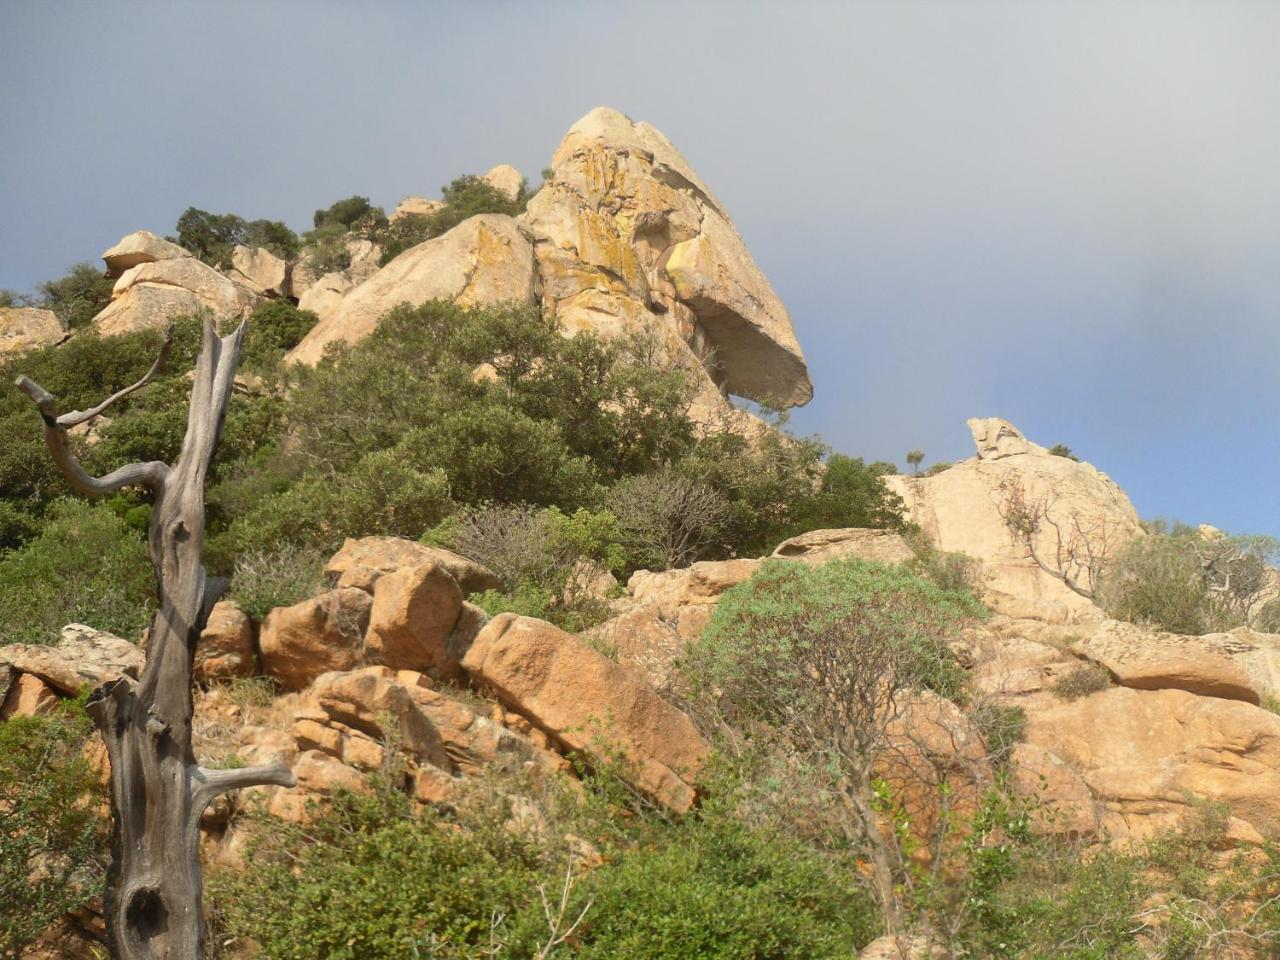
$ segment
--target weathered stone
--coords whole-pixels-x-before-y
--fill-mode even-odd
[[[442,548],[430,547],[404,538],[371,536],[357,539],[347,539],[341,548],[325,565],[325,574],[338,587],[350,586],[372,592],[377,579],[385,573],[434,562],[451,575],[466,595],[502,588],[501,580],[484,565]]]
[[[597,757],[617,751],[625,761],[623,775],[630,778],[636,787],[676,811],[687,811],[694,801],[693,779],[708,755],[707,745],[689,718],[658,696],[640,676],[598,654],[576,638],[543,621],[506,614],[494,618],[477,637],[462,663],[465,669],[503,703],[567,747]]]
[[[508,164],[502,164],[494,167],[484,174],[481,179],[513,200],[517,198],[524,183],[524,177],[516,168]]]
[[[462,592],[453,577],[440,565],[430,562],[418,566],[402,568],[380,576],[374,585],[372,607],[365,642],[366,655],[370,660],[397,669],[427,671],[443,677],[461,676],[457,660],[449,657],[446,642],[458,618],[463,602]]]
[[[1100,807],[1102,828],[1115,840],[1142,839],[1179,824],[1201,800],[1224,803],[1231,813],[1267,836],[1280,829],[1280,716],[1241,701],[1197,696],[1182,690],[1142,690],[1116,686],[1070,702],[1045,694],[1027,701],[1025,742],[1055,754],[1085,782]]]
[[[410,196],[402,199],[389,218],[390,222],[395,222],[407,216],[428,216],[437,212],[445,206],[444,201],[415,196]]]
[[[1092,586],[1092,561],[1110,554],[1142,532],[1136,512],[1122,490],[1109,478],[1089,464],[1049,454],[1020,435],[1010,436],[1006,422],[993,419],[974,427],[976,442],[987,455],[968,460],[930,477],[885,476],[884,483],[904,499],[908,516],[939,550],[965,553],[981,562],[983,596],[998,613],[1061,623],[1097,622],[1106,618],[1090,599],[1066,584],[1068,578],[1086,593]],[[1041,566],[1012,527],[1019,525],[1019,504],[1042,515],[1032,538]]]
[[[305,822],[308,818],[308,806],[312,801],[330,796],[340,790],[355,793],[370,793],[368,781],[360,772],[329,755],[317,750],[308,750],[299,754],[291,766],[297,785],[292,788],[255,788],[251,793],[262,792],[267,795],[266,811],[272,815],[292,822]]]
[[[69,624],[62,629],[58,644],[52,645],[14,644],[0,648],[0,663],[9,665],[19,672],[36,676],[64,695],[75,697],[121,675],[137,678],[145,662],[144,652],[132,642],[81,624]]]
[[[232,266],[228,273],[230,278],[262,296],[284,297],[288,290],[288,263],[264,248],[252,248],[237,244],[232,250]]]
[[[33,674],[21,673],[16,678],[6,694],[0,698],[0,721],[15,717],[26,717],[42,715],[54,709],[60,698],[45,682]]]
[[[1120,685],[1140,689],[1180,689],[1203,696],[1220,697],[1257,704],[1261,702],[1260,692],[1243,669],[1210,640],[1150,630],[1118,621],[1107,621],[1092,630],[1073,646],[1077,653],[1106,667]]]
[[[490,213],[468,219],[441,236],[408,249],[346,295],[334,313],[316,325],[288,356],[289,361],[313,364],[323,356],[325,346],[332,342],[356,342],[374,331],[385,314],[400,303],[418,305],[437,298],[450,299],[464,306],[502,302],[533,303],[535,282],[532,245],[513,219]]]
[[[605,649],[613,652],[618,662],[637,671],[656,689],[663,689],[670,682],[673,665],[685,647],[677,626],[663,619],[661,607],[653,603],[639,603],[629,610],[598,625],[587,632],[587,636]]]
[[[31,307],[0,307],[0,360],[41,347],[55,345],[66,339],[67,333],[53,311]]]
[[[573,125],[553,156],[550,177],[529,204],[525,217],[539,236],[539,246],[570,253],[583,269],[554,271],[580,288],[544,279],[549,307],[561,316],[582,288],[633,300],[642,308],[653,308],[670,331],[679,333],[730,393],[792,405],[807,402],[813,391],[787,312],[755,264],[722,207],[673,146],[660,132],[608,108],[597,108]],[[592,273],[607,274],[609,283],[590,278]],[[540,255],[540,266],[555,265]]]
[[[192,257],[191,253],[177,244],[163,239],[148,231],[142,230],[127,235],[100,256],[106,264],[107,277],[117,278],[129,269],[144,263]]]
[[[720,596],[731,587],[748,579],[759,569],[762,561],[753,559],[737,559],[722,561],[704,561],[695,563],[688,567],[655,573],[644,570],[638,571],[628,580],[628,592],[638,603],[652,603],[658,606],[668,619],[676,619],[679,607],[690,605],[714,605]]]
[[[259,637],[261,668],[266,675],[275,678],[285,690],[301,690],[322,674],[331,671],[349,670],[361,665],[363,660],[363,636],[368,623],[372,599],[368,593],[354,588],[339,588],[290,606],[272,610],[261,626]]]
[[[798,560],[808,563],[820,564],[832,559],[852,557],[888,564],[904,563],[914,559],[914,553],[901,535],[893,531],[859,528],[813,530],[780,543],[771,556],[776,558]]]
[[[902,693],[892,706],[892,715],[884,718],[885,734],[883,747],[876,758],[876,775],[888,784],[895,802],[901,807],[914,835],[921,841],[918,859],[928,862],[943,834],[944,819],[957,814],[962,818],[975,814],[983,793],[994,780],[986,746],[978,729],[955,704],[928,690],[910,694]],[[944,783],[949,791],[943,794]]]
[[[1027,743],[1018,743],[1010,755],[1010,786],[1015,793],[1034,803],[1031,812],[1033,829],[1041,834],[1062,835],[1074,838],[1092,838],[1099,829],[1099,819],[1093,798],[1084,780],[1059,757],[1043,747]]]
[[[1025,454],[1048,455],[1047,449],[1031,442],[1010,422],[998,417],[971,418],[966,422],[970,429],[979,459],[986,460]]]
[[[1012,637],[987,644],[980,650],[969,676],[975,691],[992,696],[1014,696],[1037,692],[1047,688],[1061,675],[1079,666],[1080,661],[1052,646],[1022,637]]]
[[[864,948],[859,954],[859,960],[932,960],[948,956],[947,950],[937,939],[924,935],[899,935],[887,934],[878,938]]]
[[[329,273],[309,283],[298,298],[298,309],[314,312],[321,322],[328,319],[339,307],[344,297],[355,285],[351,278],[343,271]]]
[[[193,670],[195,680],[200,683],[251,676],[256,672],[256,655],[254,645],[254,626],[252,620],[232,601],[220,601],[213,606],[205,628],[201,634],[197,645]]]
[[[142,263],[125,271],[116,282],[111,303],[93,319],[93,324],[102,335],[111,335],[164,326],[176,317],[210,311],[217,317],[238,317],[252,310],[259,298],[250,288],[236,282],[191,256]]]
[[[548,771],[565,769],[568,765],[561,756],[552,753],[529,738],[474,712],[471,708],[439,691],[432,689],[423,675],[410,671],[400,671],[396,677],[420,709],[438,731],[452,765],[449,769],[470,775],[478,773],[487,768],[509,773],[517,772],[529,763]]]
[[[418,762],[435,764],[449,771],[452,765],[439,732],[392,670],[386,667],[369,667],[353,671],[327,673],[318,678],[304,696],[296,715],[295,736],[301,721],[307,742],[319,747],[327,742],[304,724],[309,722],[344,728],[337,732],[343,745],[342,760],[373,767],[367,748],[364,757],[349,754],[353,744],[358,746],[361,738],[374,744],[393,742]]]

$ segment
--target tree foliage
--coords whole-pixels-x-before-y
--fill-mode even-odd
[[[186,249],[204,262],[216,267],[230,266],[232,249],[237,245],[261,247],[282,258],[289,259],[297,253],[299,245],[298,236],[282,222],[263,219],[247,220],[235,214],[216,214],[194,207],[187,207],[176,223],[176,236],[170,239]]]
[[[1128,542],[1103,569],[1098,595],[1102,607],[1114,618],[1153,625],[1176,633],[1197,634],[1230,629],[1249,623],[1260,613],[1259,601],[1272,580],[1268,565],[1280,552],[1280,543],[1267,536],[1206,535],[1186,525],[1156,526],[1150,534]]]

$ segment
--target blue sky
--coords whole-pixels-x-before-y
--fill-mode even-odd
[[[790,310],[814,378],[817,396],[791,422],[847,453],[900,461],[908,448],[923,447],[930,461],[970,455],[965,417],[1004,415],[1040,443],[1064,442],[1124,485],[1142,514],[1280,534],[1280,56],[1280,3],[796,3],[345,3],[293,0],[131,3],[0,0],[0,116],[4,142],[0,195],[0,287],[28,290],[139,227],[165,233],[187,205],[308,226],[313,209],[358,192],[390,208],[403,194],[432,194],[455,175],[513,162],[534,181],[571,122],[602,103],[663,129],[717,193]]]

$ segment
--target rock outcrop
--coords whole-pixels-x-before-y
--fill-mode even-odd
[[[118,278],[128,270],[141,264],[173,259],[189,258],[193,255],[182,247],[170,241],[163,239],[148,231],[142,230],[127,235],[100,256],[106,264],[106,274],[112,278]]]
[[[417,542],[395,537],[371,536],[357,539],[347,539],[340,550],[328,561],[324,571],[336,587],[354,587],[371,592],[378,578],[384,574],[428,563],[438,564],[455,579],[465,596],[502,587],[501,580],[484,566],[443,548],[429,547]]]
[[[646,123],[636,123],[614,110],[598,107],[574,124],[553,155],[550,177],[529,204],[525,219],[536,234],[545,303],[561,317],[568,329],[625,328],[640,324],[678,336],[728,393],[792,406],[809,401],[813,390],[787,311],[750,256],[723,207],[666,137]]]
[[[888,564],[904,563],[914,559],[914,553],[901,534],[892,531],[860,528],[841,528],[810,531],[784,541],[775,548],[772,557],[779,559],[796,560],[812,564],[822,564],[834,559],[853,557]]]
[[[258,294],[247,286],[238,283],[193,257],[188,256],[143,262],[125,271],[113,287],[112,302],[94,318],[93,324],[102,335],[112,335],[163,326],[176,317],[210,311],[217,317],[238,317],[252,310],[259,300]]]
[[[533,303],[535,282],[532,244],[520,227],[509,217],[489,213],[468,219],[440,237],[424,242],[402,253],[366,281],[347,293],[329,316],[323,318],[288,356],[288,361],[313,364],[323,357],[325,347],[332,342],[356,342],[373,332],[384,315],[400,303],[418,305],[434,299],[449,299],[463,305],[490,304],[502,302]]]
[[[525,178],[516,168],[508,164],[501,164],[492,168],[481,177],[484,181],[511,199],[515,200],[524,184]]]
[[[9,666],[15,673],[33,675],[63,696],[77,696],[93,689],[102,683],[122,676],[137,677],[145,662],[145,656],[141,648],[127,640],[82,624],[69,624],[62,629],[58,643],[51,645],[16,644],[0,647],[0,666]]]
[[[0,307],[0,362],[7,357],[41,347],[55,345],[66,339],[67,333],[53,311],[31,307]]]
[[[209,618],[197,644],[192,675],[198,684],[255,675],[258,667],[255,646],[255,631],[253,621],[232,601],[220,601],[213,606]]]
[[[543,621],[505,613],[493,619],[477,636],[462,665],[484,689],[564,746],[608,762],[617,754],[623,759],[623,773],[637,788],[675,811],[687,811],[696,799],[692,782],[705,760],[709,748],[690,719],[662,698],[638,675],[600,655],[578,639]]]
[[[272,610],[260,627],[259,646],[262,670],[287,690],[301,690],[325,672],[349,670],[364,665],[363,643],[373,599],[366,591],[344,587],[310,598],[292,606]]]
[[[1099,561],[1142,532],[1135,510],[1122,489],[1092,465],[1052,454],[1032,443],[1006,421],[992,418],[969,421],[979,455],[929,477],[889,476],[884,482],[905,501],[909,516],[940,550],[962,552],[982,562],[985,598],[995,609],[1013,616],[1031,616],[1058,622],[1097,621],[1104,617],[1088,597]]]
[[[264,248],[252,248],[238,244],[232,250],[232,265],[227,275],[232,280],[248,288],[260,296],[279,298],[285,296],[289,290],[289,263]]]
[[[1113,840],[1144,839],[1180,823],[1201,799],[1225,803],[1233,816],[1263,835],[1280,831],[1280,716],[1242,701],[1200,696],[1178,689],[1144,690],[1115,687],[1067,702],[1043,693],[1027,705],[1026,744],[1044,751],[1037,764],[1042,768],[1057,758],[1086,784],[1098,805],[1100,826]],[[1074,809],[1080,806],[1079,792],[1071,788]]]

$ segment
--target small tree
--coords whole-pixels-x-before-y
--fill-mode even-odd
[[[1012,538],[1043,571],[1061,581],[1074,592],[1090,600],[1094,597],[1103,568],[1116,549],[1120,533],[1119,523],[1104,516],[1089,516],[1077,511],[1066,512],[1058,506],[1058,497],[1052,493],[1033,495],[1019,479],[1009,478],[1000,485],[996,507]]]
[[[913,476],[918,476],[919,472],[919,466],[923,461],[925,456],[924,451],[917,449],[913,449],[906,454],[906,461],[913,471]]]
[[[724,495],[709,484],[667,468],[656,473],[625,478],[611,489],[606,499],[606,506],[617,518],[623,546],[627,549],[634,563],[664,569],[688,565],[718,539],[731,517],[730,505]]]
[[[887,928],[900,931],[906,915],[897,885],[906,877],[906,855],[895,831],[882,829],[883,791],[877,789],[877,766],[910,732],[903,720],[906,707],[921,690],[954,697],[960,694],[964,674],[946,645],[946,639],[966,618],[981,614],[981,607],[969,595],[945,591],[901,569],[854,559],[834,561],[820,567],[771,561],[751,580],[725,593],[698,645],[692,648],[684,668],[714,715],[769,742],[822,776],[839,801],[845,829],[859,856],[869,861],[872,884]],[[919,770],[924,751],[910,751],[898,768]]]
[[[247,325],[219,339],[212,318],[206,318],[190,396],[188,424],[180,455],[172,466],[158,461],[128,464],[100,478],[88,475],[73,453],[66,434],[72,427],[91,421],[116,401],[151,382],[166,361],[173,339],[167,335],[156,362],[142,379],[89,409],[59,415],[54,396],[24,376],[16,384],[40,409],[47,449],[70,485],[80,493],[99,497],[132,485],[148,488],[154,500],[149,529],[149,550],[156,577],[159,608],[151,623],[146,662],[139,680],[122,676],[93,691],[86,708],[106,743],[110,766],[110,796],[113,819],[112,858],[103,902],[110,949],[115,960],[201,960],[204,950],[202,887],[198,847],[200,814],[215,797],[226,791],[259,784],[293,785],[293,774],[283,765],[214,770],[198,766],[192,748],[192,674],[195,646],[212,607],[227,586],[225,579],[208,579],[200,562],[204,536],[204,481],[218,447]]]

